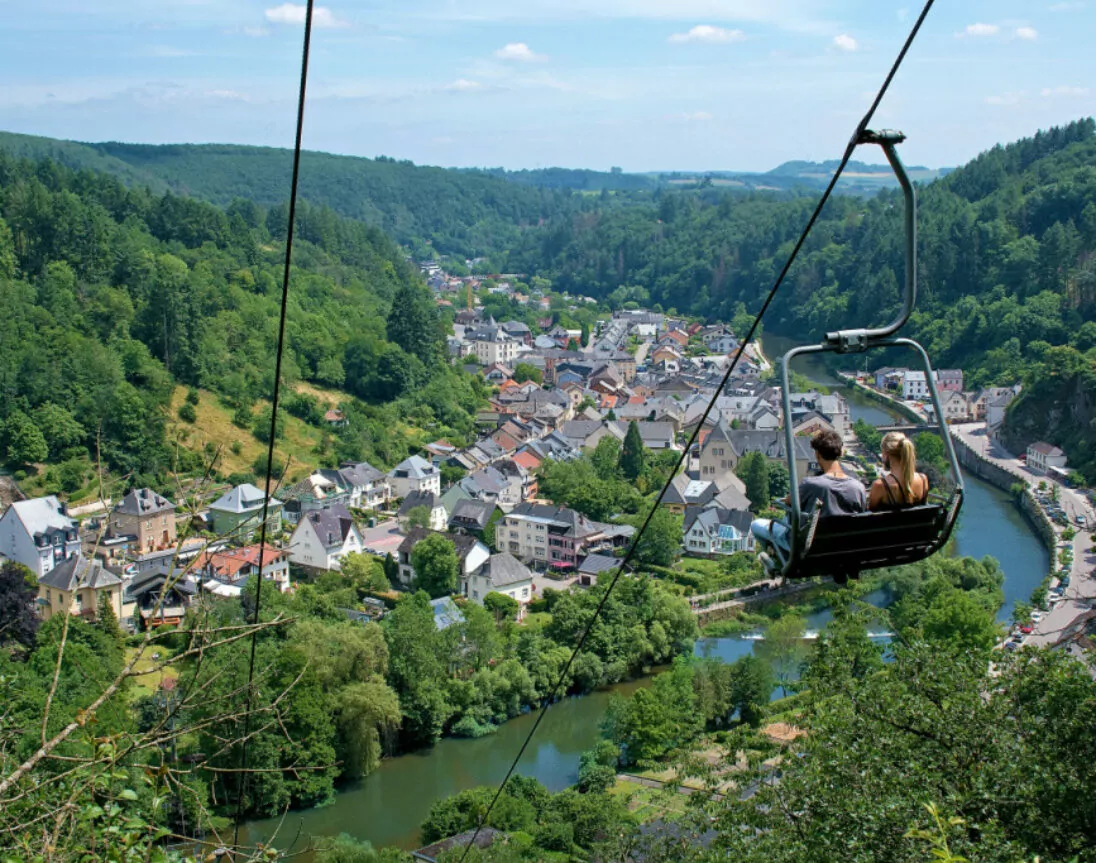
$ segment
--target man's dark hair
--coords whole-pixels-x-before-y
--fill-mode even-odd
[[[836,461],[843,453],[843,442],[841,437],[835,430],[820,430],[813,435],[810,442],[811,446],[819,456],[829,461]]]

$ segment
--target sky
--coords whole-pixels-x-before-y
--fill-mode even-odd
[[[386,155],[426,164],[520,168],[563,166],[608,170],[768,170],[789,159],[837,159],[921,8],[905,0],[324,0],[316,7],[304,142],[307,149],[366,156]],[[0,129],[86,141],[232,143],[292,146],[305,6],[275,0],[0,0]],[[1096,0],[938,0],[874,123],[904,130],[906,163],[935,167],[959,165],[991,146],[1096,112],[1096,64],[1091,43],[1096,27]]]

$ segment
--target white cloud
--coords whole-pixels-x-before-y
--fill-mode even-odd
[[[1038,38],[1038,32],[1034,27],[1027,26],[1016,27],[1014,34],[1016,38],[1024,40],[1033,41]]]
[[[1040,95],[1044,97],[1086,97],[1092,92],[1090,88],[1077,86],[1060,85],[1056,87],[1042,89]]]
[[[247,94],[237,91],[222,89],[215,89],[217,90],[206,91],[206,95],[214,98],[231,101],[250,101],[250,97]]]
[[[686,112],[679,115],[681,119],[690,122],[704,122],[712,120],[713,116],[711,113],[703,111],[698,111],[694,112]]]
[[[672,43],[680,43],[697,42],[717,44],[722,43],[738,42],[745,39],[745,33],[738,29],[728,29],[710,25],[696,25],[687,32],[671,34],[668,41]]]
[[[454,81],[446,85],[444,89],[457,92],[468,92],[480,89],[482,85],[479,82],[462,78]]]
[[[980,22],[968,25],[961,33],[956,33],[956,38],[969,37],[977,38],[997,35],[1000,31],[1000,27],[995,24],[988,24]]]
[[[195,56],[196,52],[188,49],[183,49],[172,46],[162,45],[149,46],[143,53],[146,56],[162,58],[175,58]]]
[[[833,46],[842,51],[847,52],[854,52],[858,50],[858,43],[856,39],[847,34],[839,34],[833,38]]]
[[[503,47],[494,52],[494,56],[499,59],[508,61],[529,62],[539,62],[548,59],[545,55],[538,54],[532,51],[526,43],[521,42],[517,43],[509,43]]]
[[[985,98],[985,103],[994,106],[1011,106],[1019,104],[1026,95],[1025,91],[1019,92],[1012,92],[999,95],[989,96]]]
[[[1085,2],[1060,2],[1052,4],[1047,8],[1052,12],[1067,12],[1078,11],[1084,9],[1086,5]]]
[[[248,26],[243,28],[243,33],[248,36],[254,38],[260,38],[268,36],[271,32],[268,28],[260,26]]]
[[[301,25],[305,22],[307,7],[286,2],[279,6],[267,9],[264,14],[267,20],[275,23]],[[339,28],[348,26],[347,22],[337,18],[328,7],[317,6],[313,7],[313,26],[317,28]]]

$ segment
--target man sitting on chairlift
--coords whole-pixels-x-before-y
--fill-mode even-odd
[[[858,479],[848,476],[841,468],[839,460],[843,452],[843,444],[840,435],[831,429],[814,433],[810,442],[821,468],[819,475],[805,478],[799,484],[800,507],[803,514],[812,514],[817,501],[821,504],[820,518],[864,512],[868,505],[864,486]],[[791,532],[787,520],[756,519],[752,524],[753,536],[777,554],[778,561],[764,551],[759,557],[768,572],[778,571],[786,561],[790,552]]]

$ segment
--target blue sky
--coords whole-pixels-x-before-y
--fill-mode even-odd
[[[558,165],[593,168],[766,170],[790,158],[836,158],[883,76],[920,7],[904,0],[388,0],[324,0],[318,9],[304,144],[310,149],[369,156],[383,154],[430,164],[519,168]],[[291,146],[304,6],[278,0],[0,0],[0,129],[90,141],[225,142]],[[1096,30],[1096,0],[939,0],[875,123],[903,129],[911,138],[903,148],[907,162],[935,166],[958,164],[994,144],[1096,112],[1096,68],[1090,43]]]

